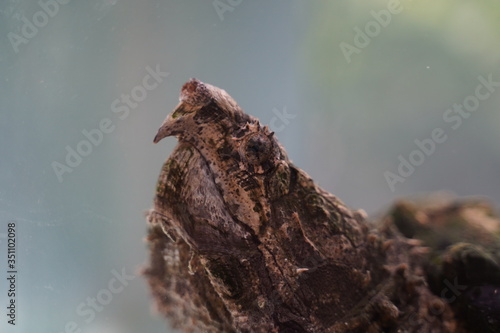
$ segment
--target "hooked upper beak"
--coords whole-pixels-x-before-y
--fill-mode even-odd
[[[184,116],[190,113],[195,112],[201,108],[201,106],[193,106],[185,103],[181,101],[177,106],[166,118],[159,129],[153,141],[155,143],[157,143],[164,138],[169,136],[178,135],[182,134],[186,129],[186,121],[188,121]]]
[[[169,114],[160,127],[153,141],[155,144],[157,143],[164,138],[169,136],[174,135],[173,130],[174,125],[175,121],[172,117],[172,114]]]
[[[181,88],[180,102],[177,106],[166,118],[159,129],[153,141],[155,143],[157,143],[165,137],[169,136],[182,134],[186,129],[186,120],[183,116],[197,111],[206,105],[211,101],[215,88],[200,81],[195,79],[191,79],[183,85],[182,90]]]

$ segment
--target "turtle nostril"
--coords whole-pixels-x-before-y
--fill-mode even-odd
[[[189,81],[185,83],[182,87],[181,92],[190,93],[191,93],[195,92],[197,87],[200,82],[196,79],[190,79]]]

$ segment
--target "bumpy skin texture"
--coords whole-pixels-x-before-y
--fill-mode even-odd
[[[500,333],[500,221],[495,215],[491,206],[482,199],[459,200],[444,194],[428,196],[425,200],[401,201],[395,204],[387,216],[386,221],[397,226],[404,236],[421,240],[422,244],[430,249],[428,259],[424,265],[427,280],[431,290],[448,302],[460,320],[462,325],[474,332],[489,333]]]
[[[148,211],[149,231],[148,242],[151,252],[150,265],[145,271],[159,310],[170,319],[174,326],[188,332],[452,332],[469,332],[457,320],[449,304],[431,292],[426,281],[425,260],[428,252],[418,242],[401,236],[389,216],[387,224],[378,229],[371,229],[362,212],[353,212],[334,196],[318,187],[306,173],[292,164],[281,146],[271,132],[256,119],[244,113],[232,98],[223,90],[193,79],[183,85],[179,104],[163,123],[154,139],[155,143],[168,136],[177,136],[179,143],[163,167],[158,181],[153,210]]]

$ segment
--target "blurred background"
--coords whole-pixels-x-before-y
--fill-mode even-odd
[[[277,0],[273,1],[223,0],[207,1],[57,0],[24,1],[4,0],[0,2],[0,236],[2,271],[0,275],[1,332],[167,332],[170,325],[155,313],[145,280],[138,274],[147,262],[145,210],[151,207],[159,170],[177,142],[173,137],[153,146],[152,140],[162,121],[177,103],[181,85],[192,76],[227,90],[245,110],[271,126],[296,165],[308,172],[319,184],[354,208],[364,208],[370,214],[379,214],[397,198],[439,190],[450,190],[460,196],[485,196],[500,208],[500,82],[500,3],[489,1],[323,1]],[[6,245],[7,222],[17,223],[17,314],[15,327],[7,323]]]

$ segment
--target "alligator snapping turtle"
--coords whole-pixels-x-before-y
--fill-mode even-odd
[[[363,211],[353,211],[333,195],[320,188],[307,174],[292,163],[272,132],[255,118],[246,114],[225,91],[192,78],[182,88],[179,104],[163,123],[154,139],[155,143],[168,136],[176,136],[179,143],[163,166],[157,185],[153,208],[148,212],[150,263],[145,272],[159,311],[170,319],[174,326],[188,332],[500,332],[500,282],[500,222],[481,202],[445,203],[436,206],[403,202],[397,204],[377,223],[369,223]]]

